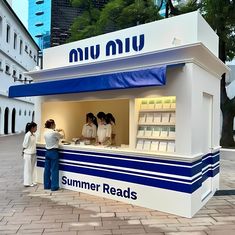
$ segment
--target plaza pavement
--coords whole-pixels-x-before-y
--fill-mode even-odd
[[[0,137],[0,234],[30,234],[35,235],[39,234],[72,235],[120,235],[118,234],[139,235],[145,234],[152,235],[223,235],[235,235],[235,196],[215,196],[191,219],[181,217],[161,212],[135,206],[107,199],[67,190],[61,190],[56,192],[44,191],[41,185],[30,188],[25,188],[22,183],[23,163],[21,152],[22,135],[14,135],[16,136]],[[235,189],[235,163],[229,161],[221,160],[221,183],[223,189]]]

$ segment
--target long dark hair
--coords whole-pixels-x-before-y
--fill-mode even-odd
[[[37,126],[38,125],[34,122],[29,122],[31,123],[27,123],[25,129],[25,133],[26,133],[32,129],[33,128]]]
[[[86,122],[88,122],[88,118],[90,118],[93,124],[96,125],[97,128],[98,126],[97,120],[93,113],[87,113],[86,116]]]
[[[107,113],[106,116],[106,123],[109,124],[112,122],[115,124],[115,120],[114,116],[110,113]]]

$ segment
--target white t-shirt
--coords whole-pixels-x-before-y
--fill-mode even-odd
[[[110,124],[100,124],[99,123],[97,132],[98,142],[99,142],[103,143],[106,137],[107,138],[111,138],[112,128]]]
[[[96,131],[97,133],[96,129],[97,129],[96,125],[92,123],[91,124],[85,123],[87,124],[84,124],[82,131],[82,136],[84,136],[86,138],[95,138],[96,136]]]
[[[44,137],[46,145],[46,149],[51,149],[60,147],[59,146],[59,140],[63,138],[63,135],[59,133],[59,132],[52,129],[46,129],[46,131],[44,133]]]
[[[24,150],[22,151],[26,154],[35,154],[36,152],[36,136],[29,131],[25,134],[24,138],[23,145]]]

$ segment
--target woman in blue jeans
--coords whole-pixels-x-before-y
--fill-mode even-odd
[[[58,155],[59,140],[63,138],[64,135],[60,132],[63,130],[55,130],[56,125],[54,119],[50,119],[46,121],[45,126],[46,130],[44,133],[44,137],[46,145],[45,163],[44,174],[44,189],[50,189],[53,191],[55,191],[59,189],[59,153]]]

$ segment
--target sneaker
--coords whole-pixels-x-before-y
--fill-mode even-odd
[[[33,184],[29,185],[29,187],[33,187],[36,186],[32,183]]]
[[[34,186],[37,186],[37,183],[33,183]]]

